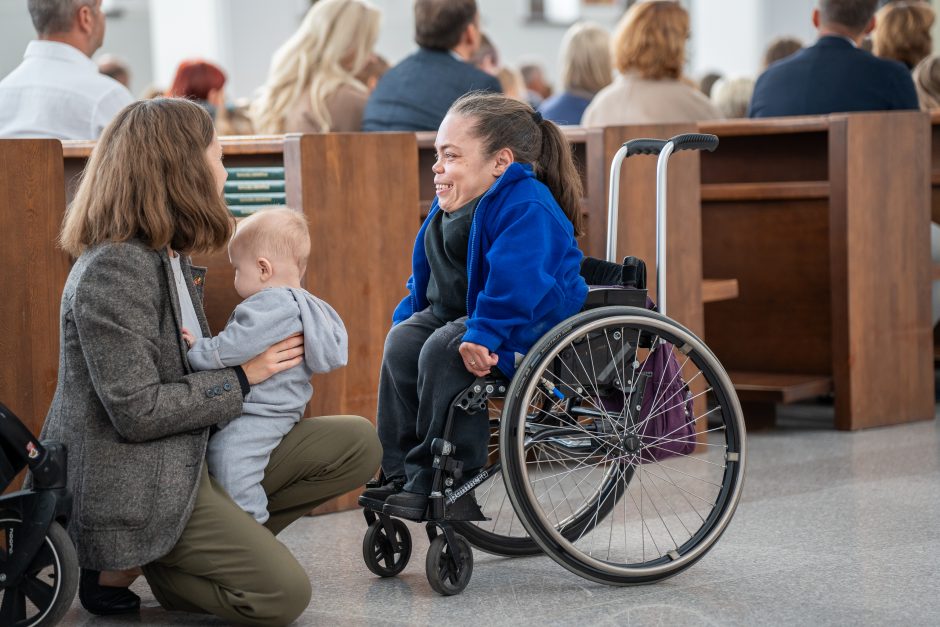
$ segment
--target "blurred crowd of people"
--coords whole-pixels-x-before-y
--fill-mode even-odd
[[[314,3],[295,33],[274,53],[267,79],[249,100],[235,103],[225,97],[226,71],[206,59],[183,60],[169,88],[150,88],[141,97],[169,96],[192,99],[209,110],[221,135],[437,129],[448,107],[460,96],[475,89],[500,92],[531,104],[546,118],[561,124],[592,126],[681,122],[733,118],[940,107],[940,64],[932,49],[933,8],[924,0],[820,0],[811,17],[820,37],[810,44],[785,36],[768,44],[759,77],[724,76],[714,71],[696,80],[685,73],[685,51],[690,32],[689,13],[676,1],[650,0],[633,4],[611,31],[596,22],[577,22],[562,37],[554,88],[541,62],[534,60],[514,66],[504,63],[495,42],[482,32],[476,0],[414,0],[416,51],[392,67],[374,51],[381,27],[381,11],[367,0],[320,0]],[[28,5],[38,38],[28,45],[22,64],[0,82],[0,136],[93,139],[115,113],[134,99],[128,90],[131,69],[111,53],[90,61],[104,41],[105,19],[100,0],[29,0]]]

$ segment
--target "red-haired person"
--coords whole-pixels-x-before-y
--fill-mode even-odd
[[[179,97],[193,100],[205,108],[212,117],[219,135],[235,135],[252,134],[253,130],[250,122],[242,112],[226,104],[224,89],[227,77],[224,71],[218,66],[207,61],[197,59],[182,61],[178,67],[171,85],[165,95],[169,97]]]

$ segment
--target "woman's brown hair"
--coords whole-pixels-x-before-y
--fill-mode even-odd
[[[934,9],[925,1],[902,1],[886,4],[876,15],[876,25],[872,35],[873,51],[876,56],[902,62],[911,70],[922,60],[931,54],[932,50],[931,28],[935,19]]]
[[[197,104],[183,99],[159,98],[132,103],[121,111],[103,132],[84,170],[76,196],[66,212],[59,242],[64,250],[76,257],[89,247],[106,242],[122,242],[137,238],[155,250],[171,247],[184,252],[206,252],[223,248],[231,237],[234,221],[219,193],[205,153],[214,138],[213,123],[208,113]]]
[[[504,148],[508,148],[517,162],[531,165],[536,178],[546,185],[574,227],[575,235],[583,234],[581,210],[582,182],[574,162],[569,143],[556,124],[537,115],[530,105],[499,94],[475,92],[463,96],[452,105],[448,113],[463,116],[474,121],[473,134],[482,140],[484,155],[492,155]]]
[[[612,40],[612,50],[615,66],[620,72],[635,71],[644,79],[677,79],[681,76],[685,58],[685,47],[689,34],[689,16],[685,9],[676,2],[663,0],[656,0],[634,4],[619,22]]]

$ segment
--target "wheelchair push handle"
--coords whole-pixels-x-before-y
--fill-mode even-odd
[[[626,151],[625,157],[641,154],[648,155],[658,155],[661,151],[667,140],[662,140],[646,138],[639,138],[625,142],[622,146]]]
[[[668,159],[674,151],[689,150],[702,150],[713,151],[717,148],[719,141],[718,137],[711,134],[688,133],[677,135],[667,140],[643,138],[631,140],[623,144],[616,154],[611,165],[610,181],[607,249],[607,261],[615,262],[616,258],[617,225],[619,213],[619,185],[621,165],[625,158],[637,154],[658,155],[656,197],[656,299],[659,312],[666,316],[666,176]]]
[[[698,150],[712,152],[717,148],[719,141],[718,136],[711,134],[688,133],[675,136],[669,140],[675,147],[675,151],[690,150]]]
[[[675,136],[667,140],[640,138],[627,141],[622,146],[626,151],[625,157],[641,154],[646,155],[659,155],[667,143],[671,142],[674,146],[673,151],[696,150],[714,151],[718,145],[718,136],[711,134],[688,133]]]

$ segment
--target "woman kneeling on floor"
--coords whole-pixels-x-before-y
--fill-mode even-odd
[[[62,247],[77,258],[62,293],[59,381],[41,436],[67,444],[69,485],[74,497],[70,530],[83,568],[79,593],[83,607],[98,615],[137,612],[141,600],[126,587],[142,572],[160,604],[168,610],[211,613],[233,623],[283,626],[298,617],[310,602],[311,586],[305,570],[275,535],[316,505],[363,484],[376,470],[381,452],[375,431],[365,418],[334,416],[299,421],[271,454],[263,480],[270,516],[263,526],[237,506],[206,470],[205,455],[211,426],[239,417],[250,387],[302,362],[304,338],[298,335],[276,343],[261,354],[237,366],[197,372],[191,370],[181,332],[183,326],[210,335],[202,305],[203,270],[192,266],[188,254],[223,249],[233,233],[233,220],[221,196],[226,176],[221,148],[208,113],[198,105],[182,99],[156,99],[129,104],[103,132],[84,173],[76,198],[67,212],[61,236]]]

